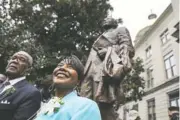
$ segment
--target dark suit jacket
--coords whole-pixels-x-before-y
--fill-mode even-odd
[[[4,95],[6,96],[0,95],[0,102],[2,101],[6,101],[6,100],[11,103],[4,106],[5,105],[0,104],[0,119],[5,120],[26,120],[32,116],[40,107],[41,101],[41,95],[39,91],[33,85],[29,84],[26,80],[22,80],[14,85],[14,86],[16,90],[15,92],[9,95]],[[12,117],[12,119],[9,118]]]

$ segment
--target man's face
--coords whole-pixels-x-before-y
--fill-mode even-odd
[[[15,53],[11,58],[8,63],[6,70],[7,75],[11,77],[15,77],[13,78],[19,77],[24,75],[26,70],[28,67],[28,60],[27,56],[23,55],[24,54]]]
[[[62,61],[62,63],[61,61],[55,69],[53,73],[53,81],[56,87],[59,88],[73,89],[77,84],[78,82],[78,75],[76,71],[76,70],[73,69],[72,66],[64,61]]]

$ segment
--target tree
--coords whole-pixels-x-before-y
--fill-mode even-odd
[[[1,51],[2,56],[0,57],[3,61],[0,65],[3,65],[1,72],[4,71],[7,59],[15,52],[19,50],[24,50],[30,53],[33,57],[35,62],[33,67],[33,71],[31,74],[30,79],[40,79],[47,74],[51,74],[61,55],[72,54],[80,55],[77,57],[84,58],[88,54],[91,47],[94,41],[103,31],[101,27],[102,22],[107,16],[109,10],[112,10],[112,8],[108,2],[110,0],[2,0],[0,8],[3,14],[0,16],[3,23],[5,33],[2,32],[1,38],[2,47],[1,45],[2,53]]]
[[[143,77],[141,77],[141,73],[145,72],[144,71],[143,64],[142,58],[141,60],[139,57],[137,58],[133,61],[133,67],[130,73],[126,75],[126,76],[122,82],[121,85],[123,90],[123,94],[125,98],[123,102],[125,102],[133,100],[137,101],[138,99],[141,100],[144,92],[143,90],[144,88],[145,82]]]

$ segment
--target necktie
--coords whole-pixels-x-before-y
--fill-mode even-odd
[[[0,96],[2,93],[1,92],[3,91],[6,86],[10,85],[10,82],[9,81],[5,81],[5,82],[1,84],[0,89]]]

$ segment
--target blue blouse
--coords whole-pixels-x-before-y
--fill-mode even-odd
[[[38,116],[37,117],[35,120],[101,120],[101,117],[99,109],[96,103],[93,101],[89,99],[82,97],[77,96],[77,93],[73,91],[74,92],[72,92],[65,96],[62,100],[64,103],[60,108],[58,112],[51,114],[53,115],[48,115],[42,114]]]

